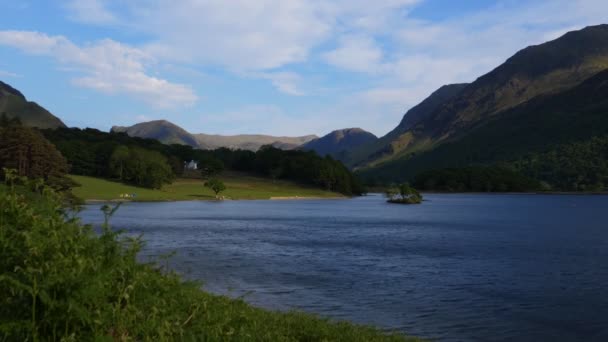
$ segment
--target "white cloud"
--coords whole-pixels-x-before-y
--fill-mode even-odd
[[[118,20],[114,14],[105,7],[105,0],[71,0],[67,2],[66,7],[70,13],[70,18],[77,21],[92,24],[109,24],[116,23]]]
[[[229,1],[217,0],[184,0],[178,1],[160,0],[153,2],[137,2],[133,6],[134,25],[139,29],[153,34],[158,38],[148,46],[148,50],[168,58],[224,66],[231,70],[245,71],[273,69],[287,64],[305,61],[311,48],[327,37],[331,28],[329,22],[309,0],[260,0],[256,1],[240,0]]]
[[[293,72],[268,72],[266,73],[260,73],[254,74],[258,77],[265,79],[271,80],[272,84],[281,92],[289,95],[300,96],[305,95],[298,87],[298,82],[300,81],[301,77],[297,74]]]
[[[344,36],[339,41],[337,48],[324,54],[324,59],[330,64],[343,69],[359,72],[368,72],[373,73],[378,71],[383,57],[383,53],[381,49],[372,38],[364,36]]]
[[[198,99],[191,88],[185,85],[177,84],[146,74],[146,65],[154,62],[153,58],[141,50],[107,39],[82,46],[78,46],[63,36],[51,36],[41,33],[29,31],[0,31],[0,45],[11,46],[30,54],[50,56],[54,58],[66,67],[83,75],[72,80],[74,84],[80,86],[111,94],[125,93],[161,108],[189,106],[195,103]]]

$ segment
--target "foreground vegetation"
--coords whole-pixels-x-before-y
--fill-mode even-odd
[[[150,189],[92,177],[72,175],[71,178],[80,185],[72,190],[76,197],[86,200],[113,200],[120,199],[120,194],[136,194],[135,201],[162,201],[185,200],[212,200],[216,198],[213,190],[204,186],[204,181],[200,179],[178,179],[169,185],[165,185],[162,189]],[[325,191],[317,188],[303,186],[287,181],[277,181],[235,173],[226,173],[220,177],[226,186],[226,190],[221,195],[228,199],[265,199],[285,197],[301,197],[332,198],[341,197],[339,193]]]
[[[183,281],[176,275],[153,264],[139,264],[135,258],[142,245],[139,239],[126,238],[112,231],[106,223],[100,234],[96,234],[91,227],[82,225],[77,219],[66,217],[59,195],[38,183],[16,186],[14,173],[7,173],[8,186],[0,186],[0,295],[0,341],[35,341],[39,340],[84,341],[165,341],[169,340],[202,341],[402,341],[415,340],[398,335],[388,335],[373,328],[358,326],[343,322],[332,322],[307,314],[295,312],[284,313],[272,312],[252,307],[242,301],[214,295],[201,291],[199,284]],[[115,210],[105,207],[106,221]]]

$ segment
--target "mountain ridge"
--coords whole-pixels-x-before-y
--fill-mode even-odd
[[[357,156],[351,164],[360,168],[373,168],[380,164],[428,151],[442,144],[466,135],[472,129],[488,121],[494,116],[523,104],[539,96],[556,94],[575,87],[596,74],[608,68],[608,24],[588,27],[578,31],[569,32],[554,40],[541,44],[527,47],[519,51],[491,71],[481,76],[471,83],[462,86],[456,96],[436,105],[435,109],[422,115],[416,120],[412,120],[405,130],[398,128],[380,139],[384,144],[384,149]],[[408,121],[406,113],[400,125]]]
[[[300,146],[300,149],[311,150],[322,156],[329,155],[337,159],[342,160],[346,155],[348,150],[354,149],[362,145],[372,143],[379,139],[375,135],[360,128],[346,128],[344,129],[335,130],[322,137],[310,141]]]
[[[286,149],[294,149],[318,136],[314,135],[310,135],[297,137],[275,136],[256,134],[226,135],[216,135],[200,133],[193,134],[180,127],[166,120],[152,120],[154,121],[142,122],[128,127],[122,126],[113,126],[111,132],[122,132],[135,137],[156,139],[164,143],[171,144],[181,144],[203,149],[215,149],[223,147],[233,149],[241,149],[255,151],[265,145],[272,145],[279,148]]]
[[[0,81],[0,113],[5,113],[8,118],[18,118],[24,125],[34,127],[45,129],[52,129],[66,126],[61,120],[46,109],[35,102],[29,101],[27,99],[21,92],[8,84]]]

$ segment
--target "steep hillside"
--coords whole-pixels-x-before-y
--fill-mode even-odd
[[[425,170],[452,167],[464,167],[469,165],[516,161],[535,153],[545,153],[560,145],[589,141],[593,137],[600,137],[608,135],[608,69],[597,74],[575,87],[555,94],[549,94],[537,97],[527,102],[496,115],[486,122],[477,125],[464,136],[441,145],[430,151],[380,164],[376,167],[362,171],[363,175],[369,178],[392,180],[406,180]],[[608,162],[608,155],[589,156],[586,158],[599,163]],[[542,179],[545,171],[541,171],[535,176]]]
[[[416,124],[430,115],[442,104],[458,95],[468,84],[452,84],[442,86],[419,104],[407,111],[399,125],[386,135],[370,143],[364,144],[349,151],[349,157],[348,164],[352,166],[364,165],[371,162],[379,162],[385,157],[391,157],[395,151],[401,150],[411,136],[406,133],[417,125]]]
[[[172,123],[165,120],[155,120],[157,121],[144,122],[128,127],[115,126],[110,130],[113,132],[123,132],[128,134],[128,136],[155,139],[167,144],[176,144],[189,145],[194,147],[198,147],[198,143],[194,136],[189,133],[182,128]]]
[[[320,138],[315,139],[302,145],[301,148],[305,150],[311,150],[322,156],[327,155],[340,159],[345,152],[356,148],[366,144],[372,144],[379,139],[373,134],[359,128],[349,128],[347,129],[336,130]]]
[[[538,96],[555,94],[573,88],[592,76],[608,67],[608,25],[599,25],[568,33],[558,39],[539,45],[525,48],[510,58],[503,64],[460,90],[457,95],[438,105],[431,111],[415,117],[416,120],[407,120],[407,114],[398,132],[383,138],[391,141],[387,148],[379,152],[371,152],[362,164],[373,166],[381,162],[386,162],[429,150],[445,142],[452,141],[465,135],[472,129],[490,120],[497,115],[526,102]]]
[[[33,102],[27,101],[26,97],[20,92],[4,82],[0,81],[0,113],[5,113],[10,118],[16,117],[20,119],[22,123],[28,126],[42,128],[51,128],[66,127],[64,123],[44,108]]]

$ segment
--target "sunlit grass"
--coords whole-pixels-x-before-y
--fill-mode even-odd
[[[73,192],[77,197],[87,200],[112,200],[121,199],[120,194],[136,194],[134,200],[141,201],[202,200],[214,200],[215,196],[212,191],[204,186],[204,182],[199,179],[178,179],[173,184],[164,186],[161,190],[155,190],[143,188],[97,178],[73,175],[72,178],[82,186],[74,188]],[[226,184],[227,190],[221,194],[229,199],[258,199],[307,197],[322,198],[329,198],[342,197],[342,195],[335,193],[286,181],[275,181],[268,179],[237,174],[229,174],[218,177]]]

